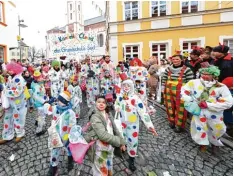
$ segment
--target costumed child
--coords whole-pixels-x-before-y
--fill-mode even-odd
[[[132,172],[133,171],[137,170],[134,164],[134,160],[137,154],[138,143],[139,129],[139,119],[141,119],[149,131],[153,133],[154,135],[158,135],[157,134],[154,127],[152,123],[149,115],[146,110],[146,108],[143,102],[138,96],[135,92],[133,80],[127,79],[122,82],[121,87],[121,92],[117,97],[116,101],[115,102],[115,108],[116,112],[120,112],[120,118],[122,122],[123,134],[124,137],[127,144],[127,150],[129,157],[129,168]]]
[[[22,76],[23,68],[22,66],[14,62],[12,62],[6,65],[6,69],[9,75],[6,84],[5,82],[5,87],[2,93],[3,93],[6,98],[7,101],[9,102],[8,107],[4,107],[5,109],[5,114],[3,123],[4,125],[2,133],[2,140],[0,140],[0,144],[3,144],[13,139],[14,137],[14,133],[16,133],[16,140],[14,141],[19,142],[24,137],[25,133],[25,128],[24,130],[26,116],[27,112],[27,98],[25,94],[26,84],[25,80]]]
[[[46,93],[50,98],[51,96],[51,91],[50,93],[51,89],[50,91],[51,83],[49,77],[49,73],[48,73],[50,69],[51,68],[47,65],[45,65],[44,67],[43,65],[42,72],[42,78],[43,78],[45,82],[44,82]]]
[[[192,80],[185,84],[181,89],[181,95],[184,102],[185,109],[193,115],[191,123],[191,134],[192,138],[196,143],[200,145],[200,149],[202,152],[206,151],[208,145],[211,143],[213,152],[217,154],[218,150],[218,146],[223,146],[222,142],[219,140],[226,131],[226,127],[223,121],[223,114],[224,110],[229,109],[232,105],[233,100],[231,94],[226,85],[218,82],[217,80],[220,74],[220,70],[214,66],[209,66],[211,67],[199,69],[202,78],[198,79]]]
[[[70,80],[71,84],[68,86],[68,90],[71,94],[71,102],[73,111],[76,113],[76,118],[79,118],[80,112],[80,105],[82,102],[82,92],[80,88],[79,83],[78,77],[77,75],[73,75]]]
[[[44,104],[48,99],[47,95],[46,97],[46,92],[44,84],[44,79],[43,81],[42,75],[39,71],[35,71],[33,75],[34,79],[34,80],[31,85],[32,93],[32,99],[34,106],[37,110],[37,114],[36,125],[37,126],[36,131],[36,135],[38,136],[43,135],[46,131],[47,130],[43,129],[46,123],[45,120],[46,113],[45,115],[43,106]]]
[[[94,176],[109,176],[113,175],[113,156],[114,148],[112,147],[119,147],[123,152],[126,149],[125,144],[126,144],[114,122],[114,120],[110,112],[108,112],[107,105],[107,103],[104,96],[97,96],[96,103],[96,108],[92,110],[90,115],[89,116],[91,115],[90,120],[91,125],[88,129],[84,136],[84,137],[88,143],[92,140],[96,140],[95,144],[92,147],[88,152],[89,159],[90,159],[93,164],[92,168]]]
[[[31,94],[32,94],[31,89],[31,84],[33,80],[33,77],[31,76],[29,71],[27,70],[23,72],[23,77],[25,80],[26,81],[26,85],[30,93]],[[33,111],[32,99],[30,99],[32,98],[28,99],[29,111],[31,114]]]
[[[51,126],[48,130],[48,132],[50,128],[54,127],[56,131],[59,135],[59,139],[53,139],[54,135],[50,135],[50,132],[49,135],[49,144],[51,151],[50,166],[49,175],[53,176],[57,176],[58,174],[58,168],[59,158],[62,148],[65,147],[68,157],[68,171],[72,170],[73,166],[73,159],[70,151],[68,147],[69,143],[69,139],[68,136],[72,127],[76,125],[76,119],[75,114],[70,103],[71,98],[71,94],[67,91],[63,91],[58,97],[58,104],[53,106],[47,103],[44,106],[45,113],[48,115],[52,115],[53,117],[52,121]],[[63,144],[60,147],[59,143]],[[59,147],[53,147],[56,146],[59,145]],[[55,143],[53,142],[56,141]]]

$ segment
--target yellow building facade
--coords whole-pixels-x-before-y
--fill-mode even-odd
[[[230,46],[230,52],[233,53],[233,2],[231,1],[122,1],[112,2],[110,1],[109,9],[110,17],[109,29],[110,45],[109,49],[112,60],[117,61],[132,57],[138,57],[143,60],[147,60],[151,55],[167,58],[174,54],[176,50],[180,50],[183,52],[190,52],[193,46],[197,45],[202,47],[209,46],[216,46],[220,43],[224,43]]]

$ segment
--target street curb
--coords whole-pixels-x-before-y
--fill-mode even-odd
[[[226,145],[232,148],[233,148],[233,138],[229,137],[229,138],[220,137],[222,138],[220,140]],[[152,100],[147,100],[154,105],[155,105],[165,111],[166,111],[166,107],[161,105],[161,104],[157,102]],[[189,130],[190,124],[190,120],[187,120],[190,118],[187,118],[186,131],[189,132],[190,132],[190,128]]]

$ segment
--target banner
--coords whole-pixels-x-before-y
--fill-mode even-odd
[[[65,33],[59,34],[49,34],[48,38],[50,49],[50,57],[70,56],[76,56],[82,54],[92,54],[95,50],[98,45],[97,38],[97,33],[93,32],[80,32],[82,33],[78,33],[66,34]]]

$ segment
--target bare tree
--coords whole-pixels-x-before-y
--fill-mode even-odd
[[[38,50],[38,48],[37,50],[35,46],[32,47],[30,47],[29,51],[29,55],[31,58],[32,63],[33,61],[34,63],[35,59],[40,58],[45,58],[45,53],[43,49],[42,48]]]

